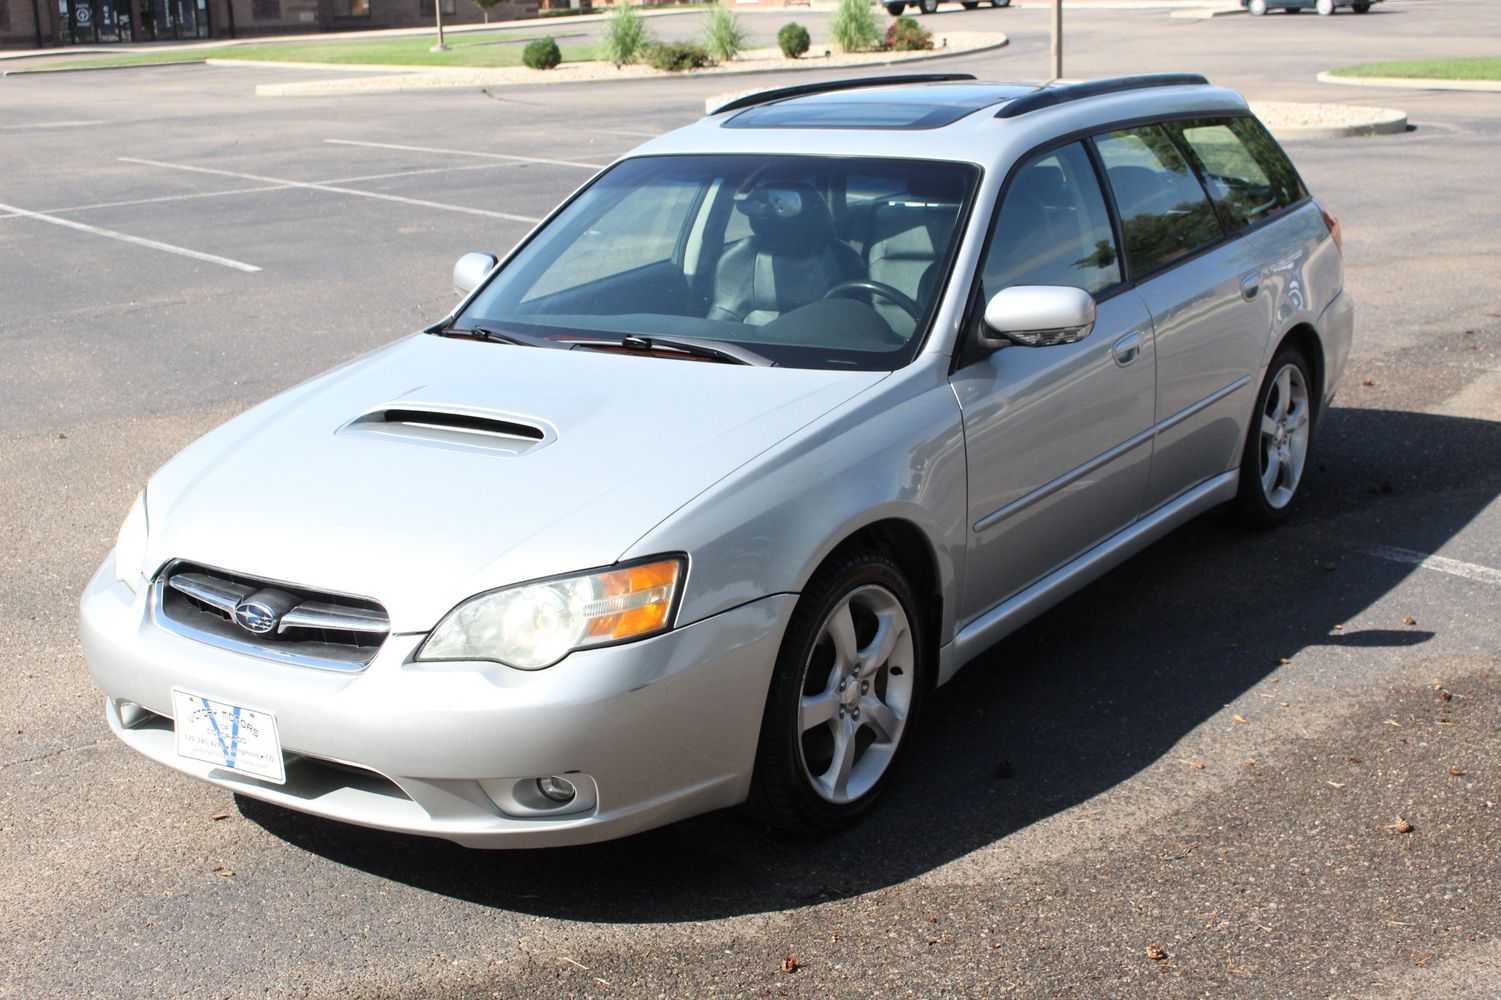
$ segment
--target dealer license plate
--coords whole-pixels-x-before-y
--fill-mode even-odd
[[[178,755],[280,784],[285,782],[284,764],[274,715],[225,703],[177,689],[172,691],[176,734],[176,751]]]

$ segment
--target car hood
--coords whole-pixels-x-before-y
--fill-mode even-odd
[[[473,594],[520,581],[614,563],[639,537],[716,481],[773,444],[886,377],[887,373],[799,370],[532,348],[417,335],[323,375],[250,410],[197,441],[156,474],[148,488],[149,566],[180,558],[231,572],[378,600],[390,613],[393,632],[426,632],[457,602]]]

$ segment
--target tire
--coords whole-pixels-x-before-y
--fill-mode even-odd
[[[997,9],[1010,7],[1011,3],[1011,0],[990,0],[992,8]]]
[[[854,821],[877,801],[907,745],[931,678],[924,622],[911,587],[897,565],[884,553],[870,549],[857,549],[837,554],[814,574],[798,601],[779,651],[764,713],[746,811],[759,822],[790,833],[832,832]]]
[[[1371,8],[1370,3],[1356,3],[1351,6],[1354,13],[1361,14],[1368,13]]]
[[[893,17],[900,16],[904,10],[906,5],[905,3],[888,3],[884,5],[888,14]]]
[[[1335,11],[1335,5],[1334,0],[1316,0],[1315,9],[1317,14],[1321,16],[1327,16],[1332,15]]]
[[[1267,4],[1266,0],[1248,0],[1247,7],[1248,12],[1254,16],[1261,16],[1266,14],[1267,10]]]
[[[938,0],[918,0],[919,11],[924,15],[936,13],[938,5]]]
[[[961,0],[961,6],[966,10],[972,10],[977,9],[980,5],[979,0]]]
[[[1268,367],[1268,375],[1259,389],[1243,451],[1236,504],[1244,522],[1253,527],[1271,527],[1286,519],[1307,470],[1313,428],[1317,417],[1317,404],[1309,363],[1297,346],[1282,346]]]

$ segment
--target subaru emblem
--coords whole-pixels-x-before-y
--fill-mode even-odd
[[[264,634],[273,630],[278,623],[279,615],[266,603],[252,600],[243,602],[237,605],[234,611],[234,619],[243,629],[256,634]]]

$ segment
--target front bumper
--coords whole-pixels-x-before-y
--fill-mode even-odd
[[[124,743],[158,762],[245,795],[313,814],[375,828],[434,836],[475,847],[544,847],[611,839],[744,801],[771,672],[795,595],[775,595],[641,642],[577,652],[551,668],[530,673],[490,663],[415,663],[411,658],[424,635],[392,635],[366,670],[350,674],[284,665],[170,634],[150,621],[147,587],[138,596],[113,578],[108,559],[82,596],[81,637],[90,670],[105,693],[108,724]],[[177,755],[171,718],[174,686],[217,700],[274,713],[286,759],[286,783],[281,786]],[[575,773],[586,792],[571,807],[539,812],[496,792],[532,778]]]

